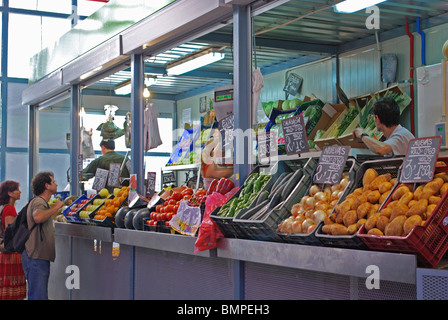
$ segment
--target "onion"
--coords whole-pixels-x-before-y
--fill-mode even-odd
[[[333,199],[330,203],[330,207],[333,207],[331,208],[335,207],[338,201],[338,199]]]
[[[330,199],[331,201],[337,199],[339,199],[339,195],[340,191],[338,190],[336,190],[332,192]]]
[[[303,206],[306,202],[309,197],[310,199],[310,196],[306,195],[307,196],[303,196],[300,202],[301,205]]]
[[[348,184],[349,183],[349,179],[348,178],[343,178],[340,182],[341,187],[342,185],[342,189],[346,189],[345,188]]]
[[[330,197],[330,195],[325,192],[321,192],[323,191],[316,193],[314,197],[317,201],[328,201]]]
[[[307,233],[311,233],[316,227],[318,225],[315,224],[313,224],[309,226],[307,230]]]
[[[299,221],[296,220],[292,222],[291,227],[291,233],[302,233],[302,223],[303,222]]]
[[[327,210],[329,206],[329,203],[326,201],[317,201],[314,208],[317,210]]]
[[[313,220],[309,218],[305,220],[304,220],[302,224],[302,230],[308,230],[308,229],[311,225],[315,224]]]
[[[286,233],[290,233],[291,231],[292,223],[294,220],[295,219],[291,216],[292,217],[288,217],[284,222],[283,227],[283,232]]]
[[[324,221],[325,217],[327,217],[327,213],[323,210],[316,210],[313,214],[313,221],[316,223],[320,223],[318,222]]]
[[[303,208],[306,210],[313,210],[314,208],[315,198],[313,197],[307,197],[307,200],[306,198],[304,205],[303,203]]]
[[[316,185],[312,185],[309,190],[309,195],[312,196],[313,196],[320,191],[320,188]]]

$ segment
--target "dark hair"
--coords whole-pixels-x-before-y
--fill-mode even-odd
[[[41,195],[45,190],[46,189],[45,184],[51,184],[51,177],[55,178],[53,172],[49,171],[42,171],[44,172],[40,172],[33,178],[31,183],[33,192],[35,196]]]
[[[104,146],[107,149],[111,150],[115,150],[115,144],[114,140],[102,140],[100,144],[100,146]]]
[[[398,105],[394,99],[389,97],[381,98],[375,102],[373,109],[373,114],[378,116],[379,120],[383,124],[387,127],[391,127],[399,124],[400,113],[400,109]]]
[[[0,185],[0,205],[4,205],[9,203],[10,195],[9,197],[8,192],[12,192],[18,190],[19,188],[19,183],[15,181],[9,180],[4,180]]]

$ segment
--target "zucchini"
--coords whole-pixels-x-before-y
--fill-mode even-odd
[[[269,195],[269,191],[265,190],[266,191],[261,192],[258,196],[256,200],[256,205],[257,205],[264,201],[268,199]]]
[[[250,220],[260,220],[260,217],[263,217],[266,213],[271,211],[272,210],[268,209],[267,205],[266,205],[263,207],[254,214],[247,219]]]
[[[271,189],[270,197],[283,187],[284,187],[286,183],[290,178],[293,174],[293,172],[289,172],[291,173],[287,173],[281,180],[279,178],[276,183],[276,187]]]
[[[248,210],[239,217],[236,219],[241,219],[246,220],[250,218],[251,216],[255,214],[270,202],[267,200],[266,200],[258,204],[254,207]]]
[[[280,174],[274,184],[272,185],[271,190],[272,191],[274,191],[279,185],[282,180],[288,173],[289,172],[284,172]]]
[[[284,199],[285,200],[291,193],[295,187],[299,182],[303,175],[303,171],[301,170],[296,170],[289,180],[286,185],[281,194],[282,199]]]
[[[276,195],[275,193],[271,199],[270,199],[268,208],[271,209],[273,209],[277,204],[281,202],[282,199],[281,194],[282,193],[276,193]]]

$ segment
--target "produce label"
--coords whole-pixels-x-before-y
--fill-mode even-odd
[[[281,122],[282,127],[285,140],[286,151],[288,155],[294,154],[298,154],[304,152],[308,152],[309,150],[306,133],[304,120],[302,115],[298,115],[290,118],[284,119]]]
[[[146,190],[146,197],[151,197],[154,195],[155,191],[156,172],[149,172],[147,173]]]
[[[331,185],[339,183],[342,174],[347,160],[350,149],[350,146],[341,146],[335,145],[333,146],[328,146],[324,148],[319,159],[319,162],[316,168],[313,178],[313,182],[319,184],[331,184]]]
[[[108,186],[115,187],[119,187],[119,180],[121,164],[119,163],[111,163],[109,167],[109,171]]]
[[[400,178],[400,182],[405,183],[412,183],[427,182],[433,179],[435,169],[435,165],[441,145],[441,137],[439,136],[419,138],[410,140],[406,156],[404,161]]]
[[[258,155],[259,159],[269,158],[271,156],[277,156],[278,154],[278,149],[276,141],[277,141],[275,131],[269,131],[271,132],[267,132],[258,134],[257,138],[258,142]]]
[[[101,168],[97,168],[95,175],[94,181],[92,187],[92,189],[97,190],[97,191],[103,189],[106,185],[107,179],[109,172],[110,171]]]

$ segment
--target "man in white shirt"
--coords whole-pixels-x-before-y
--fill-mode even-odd
[[[374,103],[373,111],[375,124],[378,131],[382,132],[386,140],[383,142],[367,135],[362,128],[356,128],[353,132],[353,136],[359,139],[374,153],[385,156],[389,156],[406,155],[408,146],[410,140],[415,138],[411,132],[399,124],[400,109],[395,100],[391,98],[382,98]]]

